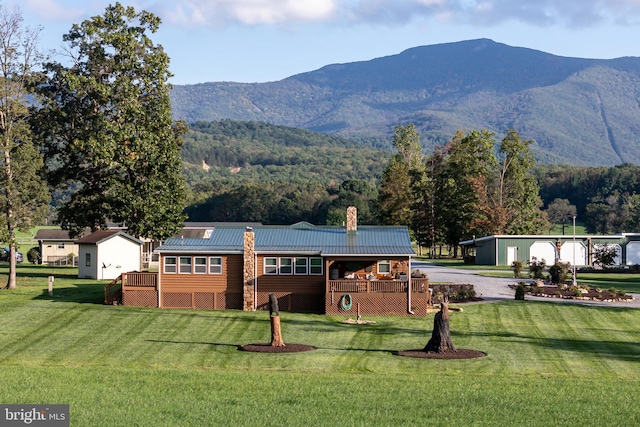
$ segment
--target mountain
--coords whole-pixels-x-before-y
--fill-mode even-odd
[[[329,65],[317,70],[292,76],[277,82],[253,83],[216,82],[174,87],[171,95],[174,117],[190,122],[229,119],[267,122],[279,125],[303,128],[356,140],[380,147],[389,146],[394,126],[413,123],[419,130],[426,149],[449,141],[457,130],[490,129],[500,137],[510,128],[516,129],[522,137],[534,140],[533,150],[539,162],[610,166],[622,163],[640,164],[640,58],[630,57],[606,60],[561,57],[530,49],[509,46],[486,39],[411,48],[399,54],[360,62]]]

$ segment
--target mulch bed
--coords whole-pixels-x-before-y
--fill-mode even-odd
[[[272,346],[268,343],[260,343],[256,344],[249,344],[238,347],[238,350],[250,352],[267,353],[278,353],[278,354],[303,352],[316,350],[316,348],[312,346],[301,344],[293,344],[285,343],[285,346]]]
[[[562,289],[557,286],[552,286],[547,285],[543,286],[535,286],[530,288],[526,293],[528,295],[542,297],[597,301],[610,302],[624,302],[633,300],[633,295],[621,295],[606,289],[598,290],[594,288],[591,288],[586,292],[576,295],[575,291],[568,289]],[[518,285],[511,285],[514,290]]]
[[[467,349],[458,349],[454,352],[446,352],[442,353],[430,352],[426,352],[422,349],[418,349],[414,350],[409,350],[394,352],[393,354],[400,356],[416,358],[437,359],[453,360],[456,359],[470,359],[484,357],[488,355],[486,353],[479,351]]]

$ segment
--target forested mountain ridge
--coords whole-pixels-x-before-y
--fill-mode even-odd
[[[190,188],[195,188],[197,192],[211,193],[249,183],[260,183],[264,185],[296,185],[314,182],[327,186],[337,186],[347,180],[363,180],[375,186],[392,153],[388,150],[369,148],[337,136],[327,135],[303,129],[272,125],[264,122],[250,122],[223,120],[214,122],[198,122],[190,124],[182,149],[182,157],[185,175]]]
[[[230,119],[260,121],[312,130],[367,141],[375,146],[389,147],[394,125],[414,123],[427,149],[450,140],[456,131],[486,128],[502,135],[510,128],[518,130],[522,136],[535,141],[532,149],[539,162],[584,165],[613,165],[627,162],[640,164],[640,128],[637,124],[640,113],[640,58],[632,57],[604,60],[561,57],[529,49],[512,47],[485,39],[412,48],[399,54],[367,61],[331,65],[274,82],[249,84],[228,82],[219,82],[173,87],[172,106],[175,118],[189,121]]]

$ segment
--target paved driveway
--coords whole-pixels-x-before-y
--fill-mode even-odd
[[[496,301],[515,298],[515,291],[508,286],[511,284],[516,284],[519,280],[512,278],[496,278],[481,276],[479,275],[480,271],[437,266],[427,262],[417,261],[412,261],[411,266],[412,270],[418,270],[426,275],[432,283],[445,282],[461,284],[473,284],[477,295],[487,301]],[[526,300],[533,300],[585,304],[584,305],[629,307],[640,308],[640,295],[634,294],[634,300],[631,302],[602,302],[526,296]]]

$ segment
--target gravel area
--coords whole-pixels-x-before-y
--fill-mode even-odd
[[[508,286],[522,280],[529,281],[529,279],[499,278],[486,277],[478,274],[483,271],[477,270],[470,270],[436,266],[427,262],[416,261],[412,261],[411,266],[412,271],[416,269],[425,274],[431,283],[446,282],[460,284],[473,284],[477,296],[482,298],[484,302],[498,301],[515,298],[515,291]],[[527,296],[526,299],[531,300],[570,303],[599,306],[640,308],[640,295],[633,294],[634,300],[630,302],[606,302],[564,299]]]

